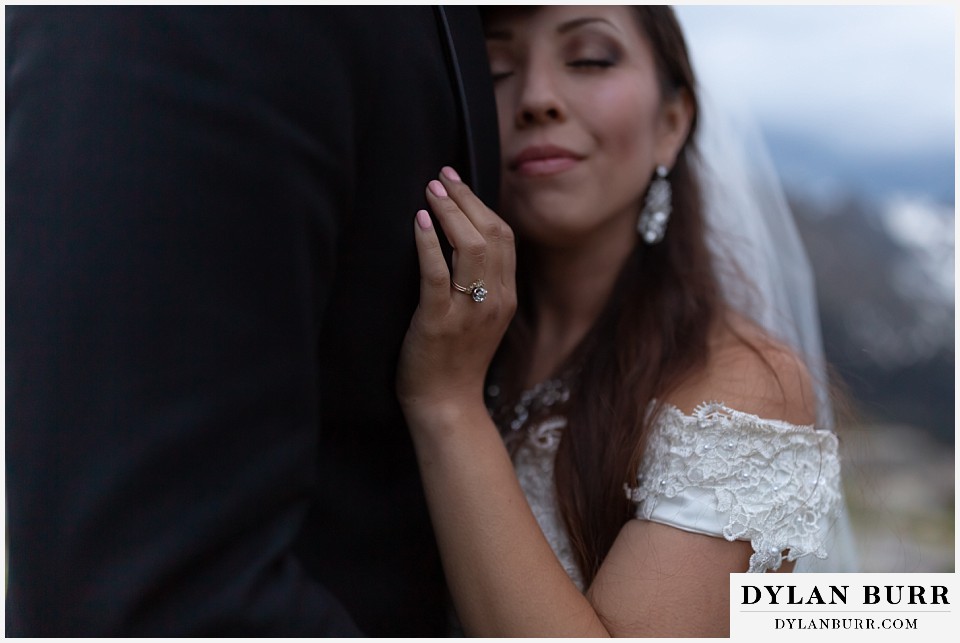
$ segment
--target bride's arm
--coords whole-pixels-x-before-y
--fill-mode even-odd
[[[609,636],[589,601],[578,591],[562,568],[533,517],[497,431],[482,408],[450,409],[419,420],[413,434],[427,499],[452,596],[465,631],[472,636],[559,636],[602,637]]]
[[[458,181],[441,176],[446,197],[428,191],[428,201],[454,247],[454,281],[465,284],[482,275],[490,293],[480,304],[453,289],[433,226],[421,211],[414,226],[422,272],[421,299],[404,344],[398,379],[398,392],[414,441],[428,503],[450,588],[465,632],[475,636],[494,636],[725,635],[728,616],[728,573],[744,570],[751,551],[748,543],[732,543],[634,519],[625,526],[586,596],[572,583],[544,537],[526,501],[503,443],[485,408],[482,395],[483,380],[493,354],[515,308],[513,238],[508,228]]]
[[[465,286],[482,277],[489,292],[484,302],[475,302],[469,295],[453,290],[435,230],[423,210],[414,225],[422,276],[420,301],[403,346],[398,376],[398,394],[413,438],[428,504],[450,589],[461,621],[468,634],[478,636],[608,635],[590,604],[568,578],[537,525],[516,478],[510,459],[483,402],[483,383],[489,364],[515,309],[514,244],[511,230],[479,201],[462,182],[441,173],[441,183],[431,182],[426,196],[454,249],[454,281]]]
[[[752,550],[749,543],[690,533],[656,523],[631,519],[624,527],[585,597],[578,591],[558,561],[531,513],[499,436],[484,410],[450,409],[417,420],[413,434],[427,498],[452,596],[466,634],[486,637],[729,636],[728,573],[744,571]]]

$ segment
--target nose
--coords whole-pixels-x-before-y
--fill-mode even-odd
[[[564,121],[566,117],[566,111],[559,91],[549,72],[541,68],[528,68],[521,91],[515,116],[516,127],[526,127]]]

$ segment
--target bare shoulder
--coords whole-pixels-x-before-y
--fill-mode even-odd
[[[786,345],[771,337],[750,321],[734,313],[730,313],[723,324],[718,325],[710,344],[710,354],[705,367],[682,383],[667,397],[667,401],[689,414],[701,402],[718,401],[731,408],[765,418],[782,420],[797,425],[814,424],[816,417],[816,399],[810,373],[802,359]]]

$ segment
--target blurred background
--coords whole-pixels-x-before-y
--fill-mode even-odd
[[[816,280],[827,359],[844,382],[854,416],[839,427],[845,465],[846,492],[865,572],[954,572],[955,514],[955,261],[955,14],[952,6],[677,6],[699,78],[718,102],[750,117],[763,134],[811,260]]]

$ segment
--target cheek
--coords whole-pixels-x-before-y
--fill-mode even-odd
[[[506,152],[510,147],[510,138],[514,130],[513,125],[513,115],[510,106],[510,100],[505,91],[499,89],[496,94],[496,102],[500,144],[501,144],[502,160],[505,164],[506,158]]]
[[[633,166],[648,163],[655,145],[657,106],[655,97],[646,92],[627,88],[622,83],[604,88],[592,96],[590,113],[598,137],[616,161]]]

